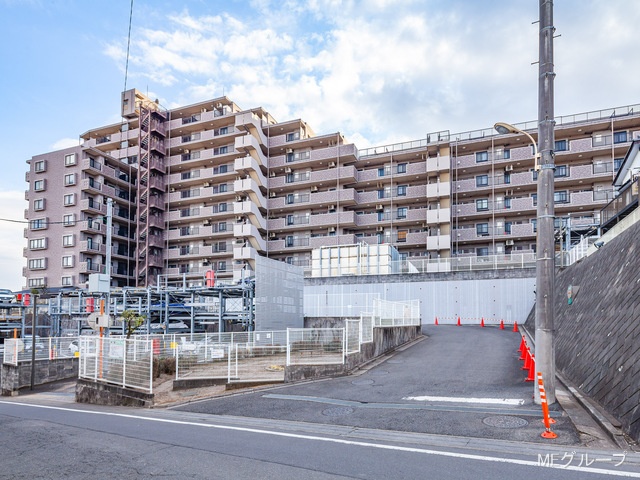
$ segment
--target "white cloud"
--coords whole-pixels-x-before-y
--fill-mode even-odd
[[[26,245],[23,233],[26,224],[22,214],[27,206],[23,191],[2,191],[0,195],[0,244],[2,248],[0,252],[0,288],[8,288],[14,290],[20,290],[23,284],[22,271],[24,264],[23,249]]]
[[[166,23],[142,28],[134,37],[130,75],[167,88],[173,105],[190,103],[225,94],[245,109],[263,105],[279,122],[302,117],[318,133],[341,131],[349,139],[366,145],[424,137],[429,132],[448,129],[454,132],[489,127],[496,121],[522,122],[537,116],[537,66],[531,64],[537,60],[537,7],[523,2],[478,3],[461,0],[442,2],[423,0],[378,0],[366,1],[312,0],[308,2],[253,0],[243,14],[223,12],[216,16],[191,14],[188,10],[165,16]],[[586,100],[598,95],[597,78],[606,77],[605,86],[621,85],[629,89],[619,97],[630,93],[635,75],[619,80],[631,44],[637,43],[640,4],[619,9],[593,1],[568,0],[556,7],[556,24],[563,35],[557,42],[558,74],[557,91],[564,94],[556,100],[560,113],[577,113],[588,109]],[[123,44],[111,44],[104,53],[122,63]]]

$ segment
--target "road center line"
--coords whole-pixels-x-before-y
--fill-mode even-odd
[[[627,478],[640,478],[640,473],[625,471],[618,471],[596,468],[554,464],[542,466],[537,461],[522,460],[511,458],[504,458],[487,456],[400,446],[316,436],[243,427],[185,421],[148,417],[137,415],[68,408],[7,401],[0,401],[1,404],[62,411],[91,415],[98,415],[134,419],[162,423],[193,426],[223,430],[228,430],[306,440],[315,441],[362,447],[374,448],[384,450],[397,451],[488,462],[511,464],[543,468],[574,471]]]
[[[463,403],[483,404],[504,405],[510,405],[517,406],[525,404],[523,399],[511,399],[489,398],[459,397],[450,397],[428,396],[411,396],[409,397],[404,397],[403,400],[407,400],[431,402],[440,402]]]

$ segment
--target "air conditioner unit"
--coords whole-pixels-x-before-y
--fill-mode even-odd
[[[216,105],[215,103],[215,108],[223,108],[223,104],[221,103],[217,103]]]
[[[513,190],[511,189],[507,189],[505,193],[506,196],[512,196],[513,194]]]
[[[376,204],[376,210],[383,210],[384,208],[382,204],[378,204],[377,206]]]
[[[239,245],[243,245],[244,247],[245,241],[242,239],[238,239],[234,241],[234,244]]]
[[[236,221],[239,222],[243,221],[243,216],[238,215],[237,217],[236,215]]]
[[[336,205],[329,205],[328,208],[328,210],[334,210],[336,209]]]
[[[506,243],[507,246],[513,246],[514,244],[514,240],[507,240]]]
[[[293,149],[289,148],[287,148],[286,151],[286,153],[293,153]]]
[[[212,223],[208,220],[206,220],[205,222],[204,220],[203,226],[210,226],[211,224]]]
[[[275,198],[277,194],[275,193],[277,192],[269,192],[269,197],[271,198]]]
[[[170,192],[175,192],[175,188],[174,187],[170,187]]]
[[[316,192],[318,191],[318,187],[316,186],[312,186],[311,188],[311,192]]]
[[[269,238],[273,239],[276,238],[277,235],[276,232],[270,232],[269,234]]]
[[[336,163],[334,162],[329,162],[328,166],[329,168],[336,167]]]
[[[380,226],[378,226],[376,230],[378,232],[382,232],[384,231],[384,227]]]
[[[428,224],[427,223],[423,223],[422,226],[422,228],[428,228]]]
[[[291,173],[292,171],[293,170],[289,167],[286,167],[285,169],[285,173]]]
[[[184,152],[185,154],[189,154],[190,152],[190,150],[189,149],[185,149]]]
[[[203,187],[210,187],[210,183],[209,182],[205,182],[203,185]]]
[[[207,111],[207,109],[206,108],[202,108],[201,111],[201,113],[206,113]]]
[[[336,227],[332,227],[334,226],[330,227],[329,226],[328,230],[331,234],[332,233],[336,232]]]
[[[509,165],[505,167],[505,171],[513,171],[513,165]]]
[[[242,202],[243,200],[244,199],[240,196],[236,196],[235,199],[236,202]]]
[[[276,172],[275,171],[271,171],[269,174],[270,177],[274,177],[276,176]]]

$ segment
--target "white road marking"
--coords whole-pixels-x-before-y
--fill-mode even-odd
[[[64,411],[69,412],[126,418],[153,422],[193,426],[223,430],[228,430],[314,441],[318,441],[346,445],[422,454],[471,460],[519,465],[543,468],[574,471],[629,478],[640,478],[640,473],[625,471],[617,471],[598,468],[584,467],[569,465],[562,465],[557,463],[542,465],[537,461],[521,460],[513,458],[504,458],[487,456],[400,446],[316,436],[241,427],[176,420],[146,417],[137,415],[87,410],[31,404],[7,401],[0,401],[0,404]]]
[[[464,403],[484,404],[515,405],[524,405],[524,399],[504,399],[494,398],[452,397],[426,396],[411,396],[409,397],[404,397],[403,400],[407,400],[431,402],[441,402]]]

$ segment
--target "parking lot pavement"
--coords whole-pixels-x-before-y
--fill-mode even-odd
[[[227,396],[174,407],[178,410],[210,414],[276,419],[400,431],[546,443],[551,442],[539,436],[544,431],[541,408],[533,403],[533,382],[524,382],[525,374],[518,359],[520,336],[517,332],[492,327],[440,325],[423,327],[423,333],[428,337],[365,371],[354,375],[297,384],[280,386],[251,393]],[[552,430],[559,435],[552,443],[558,445],[579,445],[580,440],[577,430],[559,404],[554,404],[551,413],[557,421]]]

